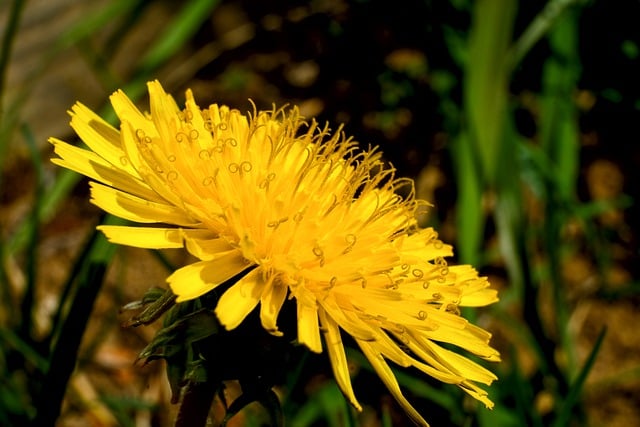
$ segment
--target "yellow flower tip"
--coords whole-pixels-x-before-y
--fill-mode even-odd
[[[497,294],[471,267],[447,265],[446,258],[452,256],[452,247],[441,242],[433,229],[418,229],[416,216],[429,203],[415,199],[413,181],[396,177],[393,169],[383,167],[381,153],[375,149],[362,150],[339,129],[334,133],[312,120],[306,123],[296,108],[258,111],[245,115],[224,105],[197,106],[191,90],[186,93],[186,108],[180,108],[157,80],[149,83],[150,113],[144,113],[120,90],[109,97],[121,124],[113,128],[79,102],[72,109],[72,126],[89,148],[84,150],[50,137],[59,157],[54,163],[92,178],[92,200],[105,211],[138,224],[130,227],[101,226],[108,239],[114,243],[147,248],[184,248],[199,260],[174,271],[167,280],[179,303],[197,298],[235,277],[242,277],[223,293],[214,312],[227,330],[239,326],[250,312],[259,308],[262,327],[278,336],[277,317],[287,298],[296,303],[298,342],[315,352],[328,351],[338,386],[355,408],[361,409],[352,389],[341,334],[348,333],[356,339],[387,387],[416,423],[427,424],[403,396],[387,361],[415,367],[439,380],[455,384],[486,404],[488,400],[474,383],[490,383],[495,376],[458,353],[439,347],[438,342],[446,342],[492,361],[500,361],[499,354],[489,346],[490,334],[460,317],[459,306],[481,307],[498,301]]]
[[[492,362],[501,362],[501,356],[499,352],[498,351],[494,351],[488,356],[483,359]]]

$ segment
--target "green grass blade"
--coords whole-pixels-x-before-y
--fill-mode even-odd
[[[547,181],[546,196],[545,219],[543,229],[544,246],[548,262],[548,273],[551,280],[556,327],[560,334],[560,344],[567,356],[569,377],[576,364],[575,345],[566,327],[570,316],[563,287],[561,241],[562,231],[571,214],[567,208],[574,202],[579,172],[580,148],[580,136],[577,110],[574,100],[574,95],[579,82],[581,71],[579,56],[579,9],[573,8],[557,16],[548,36],[550,46],[553,53],[545,62],[543,72],[543,81],[541,119],[541,145],[551,167],[552,174]]]
[[[2,37],[0,48],[0,166],[4,164],[5,160],[5,154],[8,149],[9,145],[11,131],[14,127],[15,120],[17,116],[14,110],[9,106],[4,98],[4,91],[11,54],[12,48],[26,1],[22,0],[14,0],[11,5],[6,24]],[[0,189],[3,185],[2,176],[0,173]],[[5,115],[5,111],[10,112]]]
[[[458,192],[456,223],[457,227],[457,245],[458,257],[461,262],[473,265],[478,265],[481,244],[482,242],[485,223],[485,215],[482,211],[482,182],[477,162],[474,162],[474,154],[469,137],[466,132],[461,132],[450,146],[455,169]]]
[[[79,288],[74,296],[74,301],[64,321],[60,336],[50,358],[50,364],[37,405],[38,412],[33,425],[45,427],[49,426],[53,427],[59,415],[67,384],[76,363],[78,349],[97,294],[106,272],[106,265],[102,263],[90,262],[80,280]]]
[[[102,284],[108,265],[116,250],[116,246],[109,243],[100,232],[94,231],[89,251],[79,268],[73,291],[68,293],[67,297],[68,301],[61,301],[61,307],[68,307],[59,320],[60,325],[54,325],[59,331],[57,338],[53,343],[49,360],[49,368],[42,384],[42,389],[36,399],[36,407],[38,411],[32,425],[40,427],[53,427],[59,414],[66,387],[76,363],[79,346],[95,301]],[[108,217],[106,222],[113,223],[121,223],[121,220]]]
[[[220,2],[219,0],[192,0],[184,6],[174,20],[169,23],[164,32],[157,40],[147,53],[141,60],[135,77],[131,80],[131,84],[127,85],[123,90],[132,96],[139,97],[144,90],[144,83],[160,65],[176,54],[197,31],[203,22],[209,18],[211,10],[217,6]]]
[[[469,54],[464,73],[464,101],[473,147],[481,166],[481,172],[485,182],[490,186],[496,182],[497,168],[501,166],[498,161],[503,141],[504,122],[507,110],[509,71],[507,67],[507,52],[510,44],[517,3],[513,0],[479,0],[474,3],[471,29],[469,35]]]
[[[563,14],[549,34],[549,41],[553,54],[545,62],[543,72],[542,108],[541,113],[541,144],[553,166],[554,176],[554,196],[566,200],[573,199],[578,175],[579,149],[580,150],[579,138],[578,114],[573,97],[581,74],[581,67],[579,57],[579,42],[578,15],[574,9]]]
[[[119,0],[106,3],[105,7],[101,8],[77,21],[75,25],[62,34],[57,43],[58,49],[64,49],[75,46],[81,41],[86,39],[96,33],[96,30],[100,29],[111,23],[117,18],[127,14],[143,0]]]
[[[525,293],[523,289],[529,279],[525,277],[529,272],[529,258],[526,235],[526,221],[523,206],[521,160],[518,155],[518,147],[523,144],[523,140],[516,131],[512,115],[508,115],[503,120],[503,143],[497,158],[499,167],[495,174],[497,181],[495,185],[496,191],[496,204],[492,214],[497,228],[497,235],[500,251],[506,265],[512,290],[520,297]]]
[[[542,11],[534,19],[514,44],[510,50],[509,57],[509,69],[515,68],[531,49],[549,30],[567,8],[575,4],[584,3],[584,0],[552,0],[547,3]]]
[[[569,425],[572,417],[573,409],[578,402],[586,379],[593,366],[602,344],[606,335],[606,327],[600,333],[597,338],[593,348],[575,380],[571,386],[567,395],[563,402],[551,427],[563,427]]]
[[[203,22],[209,19],[210,11],[219,4],[220,0],[192,0],[185,5],[177,16],[168,26],[164,33],[142,59],[140,65],[141,69],[148,71],[155,69],[169,58],[177,53],[182,47],[195,33]]]
[[[344,397],[335,382],[329,381],[317,390],[313,394],[291,419],[291,425],[299,427],[315,425],[322,420],[322,425],[335,426],[344,426],[346,421],[351,420],[350,408]]]
[[[6,76],[13,45],[22,14],[26,1],[22,0],[14,0],[11,5],[1,43],[0,48],[0,100],[3,100],[4,90],[6,80]],[[2,113],[2,102],[0,102],[0,121],[2,121],[4,116]]]
[[[44,190],[41,198],[40,215],[39,217],[41,221],[45,221],[51,218],[59,208],[60,204],[64,201],[75,186],[82,178],[82,176],[72,171],[64,169],[57,176],[51,188]],[[24,248],[33,232],[33,223],[26,221],[19,225],[15,232],[10,238],[7,243],[7,249],[9,253],[15,253]]]
[[[39,226],[44,189],[43,178],[44,173],[42,163],[33,134],[27,125],[22,125],[22,132],[28,148],[34,168],[36,177],[35,191],[33,205],[30,215],[28,217],[29,230],[28,243],[26,257],[26,286],[21,304],[21,312],[20,335],[26,339],[31,335],[31,329],[33,318],[33,309],[35,298],[35,291],[37,276],[39,236]]]
[[[38,351],[11,330],[7,328],[0,328],[0,342],[2,345],[2,350],[13,349],[19,353],[32,365],[36,367],[39,371],[44,372],[48,369],[49,364],[47,359],[41,355]]]

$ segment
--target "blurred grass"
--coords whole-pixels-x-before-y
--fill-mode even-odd
[[[576,246],[563,238],[567,226],[576,220],[583,226],[591,253],[601,253],[605,242],[595,218],[608,211],[628,207],[632,200],[626,196],[610,201],[579,202],[577,195],[580,161],[580,130],[575,97],[581,74],[578,39],[582,1],[550,0],[517,39],[513,34],[519,5],[513,0],[452,1],[469,16],[470,25],[464,34],[448,29],[443,38],[458,69],[430,70],[434,90],[438,92],[446,132],[452,138],[448,147],[454,168],[457,197],[456,206],[457,250],[460,261],[482,267],[500,260],[507,267],[509,287],[501,291],[502,302],[489,313],[519,340],[507,345],[506,362],[498,369],[501,379],[489,390],[497,405],[492,412],[482,409],[460,412],[461,393],[453,387],[435,388],[409,373],[397,371],[398,382],[415,397],[428,401],[449,412],[451,425],[509,426],[580,425],[586,422],[580,396],[606,336],[601,331],[585,361],[580,366],[576,342],[569,330],[571,310],[562,273],[563,262]],[[27,84],[12,100],[6,100],[4,88],[10,56],[25,2],[13,0],[3,35],[0,59],[0,95],[4,107],[0,119],[0,165],[4,165],[13,135],[19,133],[29,152],[35,179],[31,212],[12,233],[3,233],[0,245],[3,319],[9,319],[0,328],[0,424],[52,426],[59,414],[69,378],[73,371],[81,338],[116,247],[92,232],[70,271],[48,336],[34,337],[33,322],[38,269],[40,226],[58,214],[81,178],[69,171],[58,171],[54,182],[46,184],[46,167],[29,123],[24,123],[20,115],[31,89]],[[118,76],[109,68],[115,51],[124,43],[126,33],[154,2],[121,0],[108,2],[57,37],[30,77],[37,81],[65,49],[79,48],[107,94],[120,87],[134,100],[145,94],[144,82],[157,76],[165,65],[190,44],[222,1],[192,0],[176,8],[151,46],[138,59],[130,76]],[[545,40],[551,52],[543,59],[541,88],[534,96],[538,105],[536,142],[518,132],[514,118],[516,103],[509,87],[519,66],[539,40]],[[357,419],[333,382],[322,385],[310,399],[300,405],[286,404],[290,396],[285,393],[285,416],[294,425],[358,425]],[[121,425],[135,425],[127,417],[137,410],[152,410],[156,408],[142,399],[133,401],[117,396],[103,396],[103,400]],[[12,258],[24,259],[25,286],[16,305],[7,266]],[[92,38],[116,21],[116,29],[106,38],[104,51],[93,51]],[[412,86],[399,84],[401,96],[386,94],[385,102],[399,105],[402,98],[411,96]],[[302,361],[286,387],[291,390],[305,380]],[[541,395],[551,395],[552,407],[543,413],[532,403]],[[524,368],[520,362],[520,351],[533,355],[535,368]],[[543,213],[541,219],[533,219],[528,204],[532,197]],[[639,294],[636,281],[612,297]],[[366,370],[367,361],[354,351],[349,359]],[[385,407],[381,414],[381,425],[392,425],[390,409]],[[498,249],[489,245],[490,228],[495,226]],[[462,98],[453,95],[459,75],[462,86]],[[99,114],[113,122],[113,113],[105,106]],[[597,256],[601,270],[606,269],[607,253]],[[381,73],[378,83],[387,85],[391,73]],[[543,316],[545,308],[553,313],[550,327]],[[172,264],[158,252],[167,267]],[[521,316],[513,318],[514,306]],[[220,76],[228,80],[233,73]]]
[[[77,352],[102,281],[116,249],[100,234],[94,231],[71,269],[56,313],[52,320],[51,332],[43,338],[35,340],[32,328],[35,288],[38,272],[37,257],[40,224],[54,215],[80,180],[80,176],[67,170],[61,171],[51,186],[45,187],[43,177],[43,160],[28,126],[20,121],[20,111],[32,88],[28,84],[11,100],[2,99],[2,104],[11,114],[0,116],[0,165],[4,164],[12,134],[20,125],[31,156],[37,181],[31,213],[10,235],[4,234],[0,243],[3,267],[8,265],[7,260],[25,251],[26,257],[25,271],[26,287],[21,296],[20,311],[16,312],[13,308],[9,279],[4,268],[2,273],[3,311],[14,322],[0,327],[0,334],[3,344],[0,357],[4,391],[0,391],[0,421],[7,425],[53,426],[58,417],[69,379],[76,364]],[[122,87],[128,89],[130,98],[134,99],[146,91],[145,83],[185,45],[218,2],[209,0],[196,0],[184,4],[170,22],[165,23],[166,29],[161,37],[156,39],[126,85],[100,66],[112,62],[108,56],[93,61],[97,76],[110,91]],[[122,20],[133,26],[150,2],[122,0],[109,3],[64,32],[52,43],[53,47],[40,61],[30,77],[36,80],[50,67],[60,52],[75,46],[81,49],[91,49],[85,42],[99,31],[116,20]],[[13,1],[3,36],[0,60],[0,82],[5,83],[11,50],[25,3],[21,1]],[[19,363],[17,372],[10,366],[10,360],[15,358],[37,369],[37,373],[27,380],[15,379],[21,368]],[[117,31],[109,42],[113,45],[106,53],[113,52],[125,33]],[[115,116],[111,110],[106,109],[100,114],[113,123]],[[111,408],[122,417],[117,401],[111,400]],[[122,222],[107,218],[106,223],[116,224]],[[3,84],[0,88],[0,96],[4,95]]]

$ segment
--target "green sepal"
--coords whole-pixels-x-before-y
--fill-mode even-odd
[[[202,383],[209,381],[210,377],[207,366],[207,361],[199,354],[192,360],[188,360],[186,366],[186,370],[183,377],[185,382]]]
[[[179,352],[190,351],[189,347],[196,342],[204,339],[218,333],[220,325],[214,314],[209,309],[202,309],[187,314],[159,330],[152,341],[139,353],[138,360],[144,359],[153,360],[160,358],[168,358],[176,356]]]
[[[122,310],[133,310],[142,309],[142,311],[125,322],[123,326],[127,327],[151,324],[170,309],[175,306],[176,297],[171,291],[156,287],[151,287],[144,295],[142,300],[129,303],[124,306]]]

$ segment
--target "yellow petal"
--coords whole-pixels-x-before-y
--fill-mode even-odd
[[[429,340],[417,337],[412,333],[410,333],[412,339],[408,340],[407,344],[413,353],[425,363],[415,361],[414,366],[429,375],[443,382],[458,385],[466,390],[471,381],[477,381],[489,385],[492,381],[496,379],[495,375],[474,362],[456,353],[444,349]],[[474,386],[474,390],[482,390],[477,387]]]
[[[288,287],[285,285],[280,283],[276,283],[272,280],[269,288],[263,294],[260,305],[260,317],[262,326],[270,333],[276,336],[281,336],[282,334],[277,327],[277,317],[288,293]]]
[[[151,158],[156,164],[150,164],[148,159],[141,153],[139,145],[142,144],[146,147],[145,150],[150,151],[154,144],[153,139],[149,139],[148,142],[138,142],[140,135],[135,134],[141,130],[134,124],[127,122],[123,122],[121,126],[121,134],[124,150],[128,158],[142,179],[157,193],[165,200],[174,205],[180,205],[182,201],[180,197],[176,195],[171,186],[168,185],[167,173],[157,164],[157,160]],[[151,138],[145,136],[143,139]],[[163,176],[158,176],[163,173]]]
[[[157,249],[170,248],[180,248],[184,246],[181,230],[177,228],[129,227],[131,226],[117,226],[103,225],[96,228],[104,233],[108,240],[113,243],[143,248]]]
[[[150,110],[151,116],[159,135],[159,143],[163,149],[167,149],[170,144],[174,143],[178,129],[178,124],[180,120],[178,114],[180,111],[177,105],[171,96],[166,93],[157,80],[147,83],[150,100]]]
[[[117,148],[121,148],[119,131],[93,111],[78,101],[72,108],[72,121],[74,117],[82,120],[86,123],[91,126],[92,132],[94,132],[91,136],[99,137],[102,141],[95,147],[100,147],[102,146],[101,142],[106,142]],[[102,150],[95,148],[91,145],[87,144],[96,152],[100,153]]]
[[[376,339],[370,342],[371,347],[375,349],[375,351],[382,354],[385,359],[389,359],[399,366],[404,367],[409,367],[411,364],[411,359],[399,346],[394,340],[389,337],[386,332],[382,331],[376,335]]]
[[[157,201],[162,200],[156,192],[151,189],[148,185],[134,176],[129,175],[125,172],[114,167],[105,160],[93,152],[77,147],[73,146],[55,138],[48,139],[54,146],[54,151],[61,159],[52,159],[53,163],[72,170],[102,183],[148,200]]]
[[[110,163],[133,177],[139,178],[137,173],[126,156],[122,148],[120,140],[120,133],[96,114],[81,103],[78,103],[72,107],[72,113],[71,126],[92,151],[96,153]]]
[[[349,401],[358,411],[362,411],[362,408],[355,396],[352,386],[345,352],[338,325],[326,312],[324,309],[320,309],[318,313],[324,334],[324,338],[335,379],[341,391]]]
[[[490,333],[472,324],[467,324],[464,329],[451,328],[447,323],[443,323],[440,328],[432,331],[417,331],[426,339],[449,343],[469,351],[489,361],[500,361],[499,353],[489,346]]]
[[[233,250],[221,255],[214,260],[197,262],[178,269],[166,279],[172,290],[177,296],[177,302],[181,302],[197,298],[218,286],[251,266],[245,260],[239,251]]]
[[[450,384],[454,384],[458,385],[464,383],[465,379],[446,370],[440,370],[428,364],[414,360],[412,364],[415,367],[426,374],[444,383]]]
[[[371,343],[357,340],[357,342],[364,354],[369,361],[376,372],[393,396],[413,421],[417,424],[427,427],[430,425],[424,419],[407,400],[403,395],[394,374],[382,355],[374,349]]]
[[[430,351],[436,356],[438,360],[454,372],[469,380],[478,382],[489,385],[498,378],[491,372],[467,358],[447,349],[443,348],[435,343],[428,341],[426,343]]]
[[[297,306],[298,332],[298,342],[306,346],[312,351],[318,353],[322,353],[322,347],[318,319],[316,296],[303,285],[299,285],[296,289],[295,294]]]
[[[376,334],[370,326],[359,318],[350,310],[343,310],[339,305],[334,298],[327,298],[318,302],[327,312],[329,316],[333,319],[348,333],[355,338],[365,341],[373,341]]]
[[[396,244],[401,248],[402,252],[403,260],[409,263],[413,263],[423,261],[430,261],[440,257],[449,257],[453,255],[453,247],[444,243],[437,239],[437,233],[431,228],[420,229],[420,230],[413,234],[407,236],[403,236],[396,240]]]
[[[261,269],[257,268],[248,273],[241,279],[230,287],[221,297],[216,306],[215,312],[220,322],[228,331],[236,328],[257,305],[262,295],[265,285],[262,275]]]
[[[196,226],[200,223],[189,216],[183,211],[174,206],[146,200],[114,189],[94,182],[90,182],[91,190],[92,202],[104,210],[118,217],[129,220],[142,223],[165,223],[186,226]]]
[[[461,384],[460,383],[459,387],[474,398],[481,402],[489,409],[493,409],[494,405],[493,401],[488,398],[488,393],[484,390],[472,383],[468,382],[465,382]]]
[[[122,123],[130,123],[134,129],[141,131],[144,137],[153,138],[157,138],[158,135],[153,122],[144,115],[127,96],[122,90],[118,90],[111,95],[110,100],[113,107],[117,115],[120,119]]]
[[[467,280],[462,286],[463,293],[460,302],[459,306],[476,307],[485,306],[498,301],[497,290],[493,289],[489,289],[489,283],[487,279],[483,277],[472,280]]]
[[[205,238],[193,238],[186,236],[185,241],[187,249],[190,253],[201,260],[206,261],[214,259],[218,256],[219,253],[226,252],[234,248],[229,243],[229,242],[222,238],[213,238],[209,237]]]

